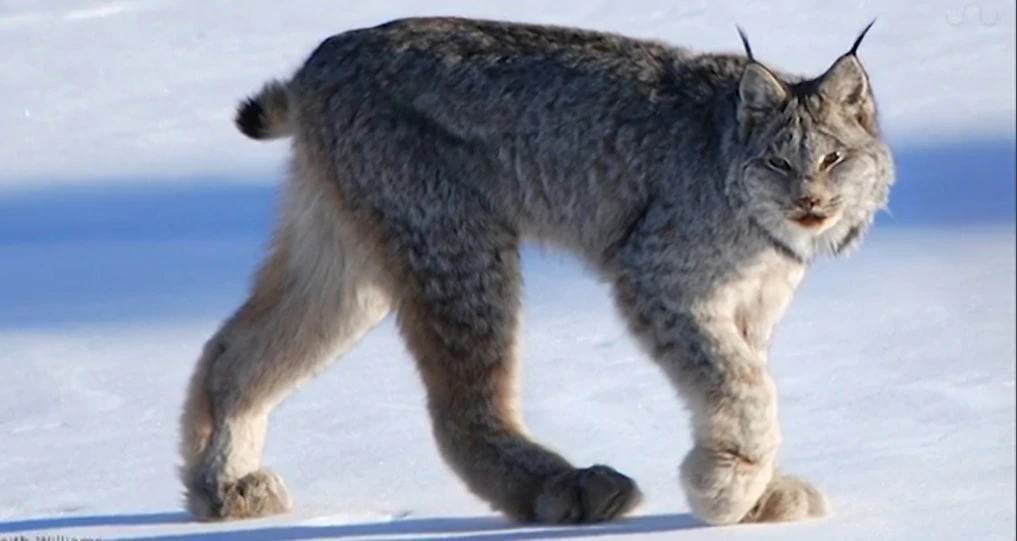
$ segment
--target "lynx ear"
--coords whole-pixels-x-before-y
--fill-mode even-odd
[[[866,73],[857,57],[852,54],[847,54],[839,58],[820,78],[818,85],[819,94],[828,101],[841,105],[857,105],[869,99],[870,95],[869,81]]]
[[[863,29],[854,42],[850,50],[837,59],[834,63],[817,81],[817,91],[824,101],[842,109],[845,114],[851,116],[867,131],[874,134],[878,132],[876,117],[876,107],[868,76],[857,56],[857,50],[866,34],[876,20],[873,20]]]
[[[820,94],[831,102],[844,105],[851,105],[858,104],[871,98],[868,77],[861,63],[857,57],[857,51],[867,33],[875,23],[875,18],[865,26],[856,38],[849,51],[841,56],[819,79],[818,88]]]
[[[780,106],[787,99],[789,92],[785,84],[759,63],[750,63],[746,67],[741,77],[738,90],[740,111],[755,114],[768,112]]]

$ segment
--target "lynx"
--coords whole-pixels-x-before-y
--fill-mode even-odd
[[[325,38],[288,81],[272,80],[238,107],[235,121],[240,132],[256,140],[290,137],[290,165],[273,240],[245,301],[206,343],[193,373],[181,418],[182,479],[188,511],[201,520],[252,518],[288,511],[292,503],[280,477],[259,463],[269,414],[291,391],[345,352],[390,312],[422,378],[436,443],[445,462],[473,494],[512,521],[546,523],[589,523],[614,519],[632,512],[643,499],[636,482],[604,464],[580,466],[526,434],[513,391],[519,352],[520,242],[537,241],[571,254],[603,282],[632,335],[668,379],[690,413],[693,445],[676,473],[693,513],[707,524],[797,520],[826,514],[827,499],[812,485],[786,473],[777,458],[781,440],[775,384],[767,369],[770,338],[809,265],[817,258],[847,253],[857,247],[888,199],[894,164],[878,127],[876,100],[856,51],[871,22],[825,72],[812,78],[784,73],[757,60],[742,30],[743,53],[703,53],[659,42],[592,30],[454,17],[418,17],[350,31]]]

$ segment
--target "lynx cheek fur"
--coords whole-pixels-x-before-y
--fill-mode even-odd
[[[634,481],[605,465],[579,467],[527,436],[517,415],[513,392],[520,293],[519,243],[527,238],[549,243],[575,254],[612,287],[614,299],[634,335],[667,376],[691,411],[694,447],[681,464],[680,477],[693,513],[710,524],[797,519],[824,514],[825,499],[814,487],[777,469],[780,434],[774,383],[767,371],[769,339],[810,262],[818,255],[837,255],[856,245],[886,202],[893,175],[892,158],[878,131],[874,93],[855,51],[864,35],[824,73],[812,79],[779,73],[755,60],[745,39],[746,54],[702,54],[664,44],[585,30],[455,18],[414,18],[334,35],[322,43],[288,82],[272,81],[238,109],[238,129],[254,139],[292,137],[292,160],[274,240],[246,301],[207,342],[192,377],[181,421],[182,479],[190,512],[203,519],[256,517],[286,511],[291,504],[281,479],[259,463],[269,413],[287,394],[344,352],[391,311],[426,386],[434,437],[447,464],[473,493],[513,520],[549,523],[577,523],[610,520],[631,511],[642,499]]]

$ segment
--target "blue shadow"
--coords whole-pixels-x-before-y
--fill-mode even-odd
[[[1011,223],[1015,222],[1015,177],[1017,173],[1015,139],[987,139],[920,147],[903,147],[894,149],[898,177],[891,193],[890,214],[881,213],[876,222],[877,227],[896,226],[946,227],[992,225]]]
[[[121,526],[148,526],[188,522],[194,519],[184,512],[164,512],[155,513],[112,515],[99,515],[65,516],[46,518],[40,518],[0,522],[0,534],[10,534],[42,530]],[[13,539],[19,539],[16,535]]]
[[[212,529],[199,532],[129,538],[138,541],[297,541],[313,539],[342,539],[353,538],[371,541],[393,541],[411,539],[418,541],[434,541],[451,537],[465,541],[515,541],[564,539],[577,537],[588,538],[609,535],[672,532],[706,527],[689,513],[634,517],[602,524],[578,526],[521,526],[512,524],[498,517],[475,517],[404,519],[373,523],[312,526],[288,526],[248,527],[240,529]],[[154,513],[135,515],[107,515],[64,517],[6,522],[0,522],[0,533],[13,533],[37,530],[64,530],[73,534],[73,528],[104,526],[109,527],[154,525],[186,522],[190,519],[182,513]]]

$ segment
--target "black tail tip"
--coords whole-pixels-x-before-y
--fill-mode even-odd
[[[235,119],[235,123],[238,129],[245,135],[253,139],[262,139],[266,136],[263,120],[263,116],[264,110],[261,104],[254,98],[248,98],[239,107]]]

